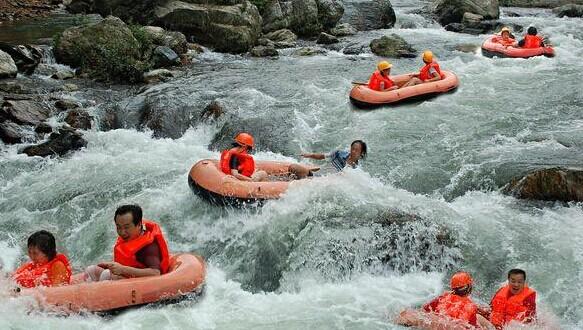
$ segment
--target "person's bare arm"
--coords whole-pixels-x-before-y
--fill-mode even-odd
[[[122,265],[116,262],[105,262],[97,265],[103,268],[109,269],[112,274],[115,275],[125,277],[140,277],[157,276],[161,274],[160,269],[144,268],[145,269],[131,267]]]
[[[241,174],[235,169],[231,169],[231,175],[240,180],[245,181],[252,181],[252,179]]]
[[[316,153],[304,153],[300,155],[305,158],[309,158],[314,159],[321,160],[325,159],[325,155],[324,154]]]

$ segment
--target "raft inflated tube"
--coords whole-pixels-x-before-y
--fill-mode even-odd
[[[189,183],[194,193],[202,197],[209,202],[222,205],[239,205],[247,203],[253,203],[280,198],[287,190],[290,184],[296,181],[273,181],[259,182],[243,181],[222,172],[219,168],[217,160],[206,159],[198,162],[192,167],[189,176]],[[255,161],[255,169],[265,171],[271,176],[280,176],[289,174],[289,167],[292,163],[287,162],[265,161]]]
[[[455,90],[459,84],[459,79],[455,74],[449,71],[441,71],[446,77],[438,81],[425,83],[391,91],[376,91],[371,89],[366,85],[358,85],[353,87],[350,93],[350,99],[353,104],[360,107],[370,107],[379,106],[387,104],[394,104],[405,101],[418,100],[426,99],[432,97]],[[410,80],[414,76],[411,74],[391,76],[391,79],[399,86]]]
[[[433,313],[427,313],[422,311],[412,310],[408,310],[401,313],[401,317],[405,316],[410,322],[409,326],[413,326],[415,329],[424,330],[463,330],[476,329],[476,328],[467,323],[448,317],[449,316]]]
[[[206,267],[202,257],[189,254],[179,254],[171,257],[169,272],[164,275],[96,282],[82,282],[82,274],[74,275],[71,285],[55,287],[42,287],[30,289],[22,289],[20,296],[33,296],[41,309],[63,312],[105,312],[117,310],[129,307],[177,299],[189,295],[196,294],[202,291],[206,275]]]
[[[491,41],[494,36],[492,36],[485,41],[482,45],[482,55],[489,57],[493,57],[524,58],[528,58],[538,56],[554,57],[554,51],[553,47],[524,48],[509,46],[507,47],[499,43]]]

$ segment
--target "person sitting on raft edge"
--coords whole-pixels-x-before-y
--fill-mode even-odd
[[[450,284],[451,291],[446,292],[423,306],[421,310],[406,310],[400,313],[395,322],[400,325],[407,326],[421,327],[430,325],[431,320],[424,316],[424,314],[432,314],[444,316],[461,325],[467,326],[480,329],[495,329],[489,321],[481,315],[480,309],[476,303],[474,303],[470,297],[473,287],[473,280],[470,274],[466,272],[457,272],[451,277]]]
[[[527,33],[524,37],[523,39],[518,42],[518,46],[524,48],[534,48],[545,47],[545,45],[543,37],[539,36],[538,33],[537,29],[532,26],[528,28]]]
[[[508,282],[496,292],[490,304],[491,309],[490,322],[498,329],[502,329],[509,323],[514,321],[525,324],[535,322],[536,318],[536,291],[530,288],[526,284],[526,272],[521,269],[511,269],[508,273]]]
[[[444,75],[441,71],[439,64],[435,61],[432,51],[427,50],[422,53],[422,59],[425,65],[421,68],[419,73],[413,74],[413,77],[400,88],[418,85],[420,84],[438,81],[444,79]]]
[[[492,42],[498,43],[501,44],[506,47],[512,46],[516,46],[516,41],[511,34],[511,30],[507,27],[503,27],[501,30],[500,35],[496,35],[492,38]]]
[[[257,171],[256,172],[254,158],[248,153],[255,147],[253,135],[243,132],[236,135],[231,149],[224,150],[221,154],[219,165],[222,172],[243,181],[266,181],[268,176],[265,171]]]
[[[157,223],[142,218],[142,208],[137,205],[122,205],[115,211],[114,220],[118,236],[113,252],[114,261],[101,263],[87,267],[85,274],[85,281],[93,281],[116,280],[124,278],[158,276],[169,272],[170,257],[166,241],[160,227]]]
[[[21,266],[13,273],[12,277],[19,286],[26,288],[32,288],[40,286],[45,286],[50,287],[70,284],[72,272],[68,259],[65,255],[57,253],[55,237],[48,231],[42,230],[34,233],[29,237],[27,243],[28,255],[31,261]]]
[[[399,88],[390,78],[390,71],[393,65],[387,61],[382,61],[377,64],[377,70],[373,73],[369,79],[368,84],[368,88],[377,91],[390,91],[395,90]]]
[[[367,155],[367,146],[365,142],[361,140],[354,140],[350,146],[350,151],[340,150],[335,150],[328,154],[314,153],[305,153],[301,154],[301,157],[319,160],[330,159],[330,163],[336,172],[342,171],[347,165],[354,168],[358,165],[360,160],[365,159]],[[298,166],[292,171],[297,177],[302,178],[313,175],[312,171],[303,166]]]

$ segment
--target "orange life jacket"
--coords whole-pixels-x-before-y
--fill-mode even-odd
[[[472,325],[476,325],[477,305],[467,296],[464,297],[456,295],[451,292],[447,292],[438,298],[438,303],[433,312],[451,317],[451,318],[464,321]]]
[[[145,231],[140,236],[135,239],[128,241],[124,240],[119,236],[114,247],[114,261],[126,266],[137,268],[146,268],[146,266],[139,262],[136,257],[137,252],[146,246],[155,242],[156,242],[160,250],[161,258],[161,274],[167,273],[169,269],[169,265],[170,257],[166,241],[161,230],[159,225],[149,220],[143,220],[143,224],[145,227]]]
[[[526,35],[524,38],[524,44],[523,48],[537,48],[541,47],[543,39],[540,36],[536,35]]]
[[[373,90],[377,91],[381,91],[381,82],[384,82],[384,89],[386,89],[390,88],[394,86],[394,82],[388,77],[383,76],[380,71],[376,70],[371,76],[368,83],[368,87]]]
[[[528,310],[524,303],[525,299],[536,292],[526,286],[524,288],[521,292],[516,295],[511,295],[510,290],[510,286],[506,285],[497,291],[491,302],[491,321],[494,326],[503,326],[513,320],[524,322],[529,315],[526,314]]]
[[[432,79],[433,77],[430,73],[430,69],[433,68],[435,69],[442,79],[444,79],[445,75],[441,72],[439,64],[435,62],[432,62],[427,64],[420,70],[419,77],[420,80],[425,81]]]
[[[62,254],[57,254],[52,260],[44,264],[37,264],[30,262],[23,265],[16,270],[13,276],[14,280],[21,286],[25,288],[32,288],[38,286],[47,286],[49,287],[53,285],[50,274],[53,264],[58,261],[62,262],[65,266],[67,273],[66,283],[69,284],[72,272],[70,265],[66,256]]]
[[[220,168],[223,173],[227,174],[231,174],[230,162],[232,157],[237,157],[239,165],[237,169],[239,173],[247,177],[251,177],[255,171],[255,165],[254,160],[252,156],[246,153],[241,153],[236,151],[236,147],[232,149],[223,151],[221,154],[220,163]]]

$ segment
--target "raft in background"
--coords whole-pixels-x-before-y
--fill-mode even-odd
[[[350,93],[350,101],[356,106],[362,108],[367,108],[385,105],[392,105],[407,101],[418,101],[428,99],[446,93],[454,91],[459,86],[459,79],[452,71],[442,71],[445,77],[441,80],[434,82],[430,82],[391,91],[384,91],[384,92],[372,90],[366,85],[358,85],[353,87]],[[400,86],[412,78],[414,74],[404,74],[391,77],[395,84]]]
[[[511,58],[527,58],[539,56],[554,57],[554,47],[525,48],[522,48],[510,46],[507,47],[499,43],[493,42],[491,41],[494,36],[490,36],[481,46],[483,56],[490,57],[490,58],[494,57]]]
[[[169,272],[163,275],[138,278],[131,278],[111,281],[91,282],[82,282],[82,274],[77,274],[73,276],[71,285],[52,287],[41,287],[29,289],[24,289],[20,292],[20,296],[30,296],[34,298],[41,309],[60,312],[109,312],[131,307],[154,303],[172,301],[202,293],[206,276],[206,266],[202,257],[191,254],[179,254],[171,256]]]

